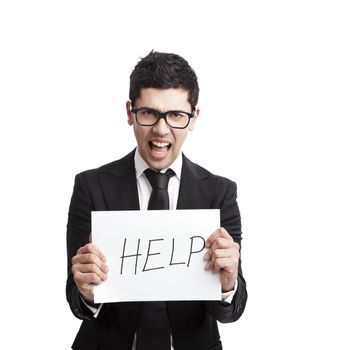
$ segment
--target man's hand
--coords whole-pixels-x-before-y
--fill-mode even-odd
[[[99,284],[107,278],[108,267],[105,263],[106,259],[100,250],[96,246],[90,243],[78,249],[77,253],[72,259],[72,271],[74,278],[76,284],[80,293],[86,301],[92,304],[94,303],[93,286]],[[91,234],[90,236],[90,242],[91,242]]]
[[[239,251],[240,248],[238,244],[234,242],[232,238],[224,228],[218,228],[206,241],[206,247],[209,248],[204,258],[207,262],[204,269],[216,272],[220,272],[220,276],[222,292],[227,292],[234,289],[238,273],[238,266],[240,254]]]

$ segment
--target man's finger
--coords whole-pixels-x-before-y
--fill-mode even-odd
[[[74,275],[74,279],[76,283],[76,284],[82,288],[87,288],[87,285],[92,285],[90,284],[96,285],[100,284],[102,281],[102,279],[95,273],[84,273],[78,272]]]
[[[234,273],[234,269],[235,263],[234,263],[232,258],[218,258],[220,259],[216,259],[214,265],[214,271],[217,272],[223,269],[224,270],[230,273]]]
[[[208,249],[204,256],[204,260],[206,261],[210,261],[212,256],[212,250],[210,249]]]
[[[95,273],[103,280],[107,279],[107,276],[108,268],[106,265],[104,270],[102,270],[95,264],[79,264],[75,266],[74,267],[74,271],[78,271],[84,273]]]
[[[212,261],[210,261],[207,263],[206,264],[204,268],[206,271],[214,270],[214,265]]]
[[[234,256],[234,254],[233,249],[214,249],[212,253],[212,259],[225,258],[233,258]]]
[[[72,260],[72,265],[79,264],[93,264],[97,265],[100,269],[100,270],[105,272],[107,268],[107,266],[99,257],[92,253],[87,253],[85,254],[79,254],[73,257]]]
[[[104,262],[106,261],[106,259],[104,255],[98,247],[91,243],[89,243],[84,246],[78,249],[77,254],[87,254],[91,253],[96,255],[98,257]]]
[[[232,237],[229,234],[225,229],[221,227],[212,233],[206,241],[206,247],[208,248],[212,246],[212,245],[218,237],[222,237],[227,239],[231,239],[232,241]]]
[[[231,237],[229,238],[218,237],[213,243],[211,247],[212,250],[219,249],[231,249],[234,247],[234,243]]]

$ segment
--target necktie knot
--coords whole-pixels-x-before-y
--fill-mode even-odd
[[[164,173],[157,172],[151,169],[145,169],[144,173],[151,185],[153,190],[167,190],[169,181],[171,177],[175,175],[174,171],[170,169],[169,169]]]
[[[152,187],[152,191],[148,205],[148,210],[152,210],[169,209],[169,197],[167,189],[168,187],[168,183],[170,178],[175,175],[173,170],[169,169],[164,173],[157,172],[151,169],[148,169],[143,172],[149,181]]]

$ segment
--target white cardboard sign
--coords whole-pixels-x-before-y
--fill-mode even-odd
[[[94,303],[134,301],[187,300],[221,300],[221,290],[219,274],[204,270],[205,262],[203,258],[206,251],[205,241],[220,225],[220,210],[206,210],[167,210],[133,211],[98,211],[92,212],[92,236],[93,242],[103,253],[106,257],[109,270],[107,279],[99,285],[94,287]]]

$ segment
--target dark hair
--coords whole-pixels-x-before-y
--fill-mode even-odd
[[[192,111],[194,110],[198,102],[199,88],[196,74],[185,59],[176,54],[170,53],[155,52],[152,50],[148,55],[140,60],[135,67],[130,76],[130,83],[129,98],[133,107],[136,100],[139,96],[142,88],[182,88],[188,92],[188,100],[191,105]]]

